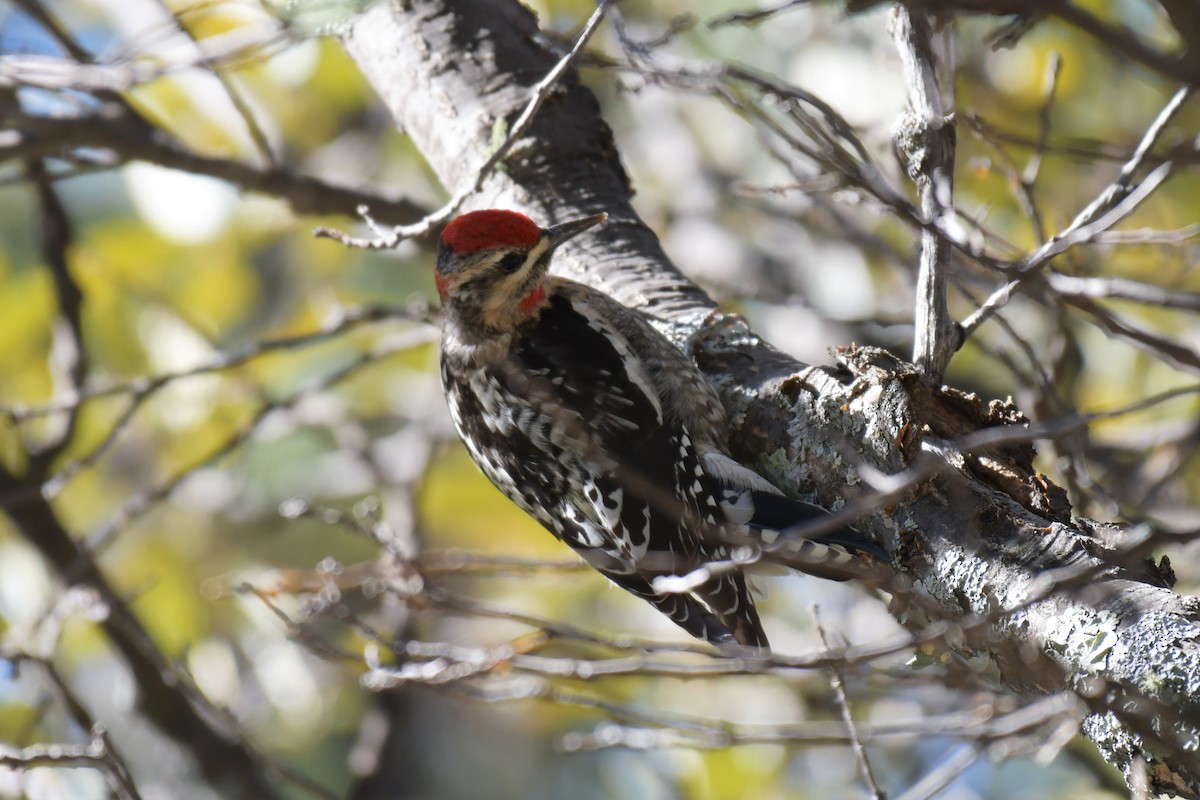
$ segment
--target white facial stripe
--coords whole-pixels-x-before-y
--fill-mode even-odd
[[[545,253],[549,246],[549,239],[543,236],[534,247],[529,251],[527,259],[520,272],[525,272]]]
[[[512,253],[511,249],[498,251],[490,258],[484,257],[478,262],[477,273],[482,279],[485,286],[490,286],[490,291],[481,298],[480,305],[481,315],[485,323],[499,329],[509,328],[528,315],[529,309],[518,306],[524,295],[535,289],[537,285],[525,286],[539,261],[546,258],[550,245],[549,241],[543,237],[525,255],[525,259],[519,268],[510,274],[505,274],[500,265],[501,260]]]
[[[526,256],[526,263],[521,265],[521,269],[511,274],[513,278],[520,278],[522,282],[529,274],[529,270],[533,270],[533,265],[546,253],[546,249],[550,246],[550,241],[543,235],[529,252]]]
[[[532,271],[534,266],[550,246],[550,240],[542,239],[526,254],[526,259],[519,269],[511,275],[504,276],[504,283],[511,285],[512,288],[523,283],[529,276],[529,272]]]

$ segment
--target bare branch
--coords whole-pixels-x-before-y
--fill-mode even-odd
[[[90,767],[98,770],[104,774],[113,793],[121,800],[140,800],[141,796],[121,761],[113,754],[105,729],[97,725],[91,729],[91,741],[85,745],[61,744],[40,744],[17,749],[0,744],[0,766],[16,770],[22,770],[40,766],[63,767]]]
[[[886,795],[880,790],[869,759],[858,732],[848,700],[842,675],[838,668],[830,670],[831,684],[837,697],[840,710],[866,783],[874,800],[885,800]],[[829,647],[829,638],[821,622],[818,607],[813,604],[812,613],[819,638],[824,646]]]
[[[115,164],[146,161],[170,168],[221,179],[247,191],[255,191],[285,199],[296,212],[315,214],[353,214],[358,207],[368,205],[379,219],[389,222],[406,219],[425,213],[424,207],[403,198],[384,195],[368,189],[344,185],[300,174],[290,169],[260,168],[221,157],[210,157],[191,152],[160,132],[145,130],[143,125],[124,116],[113,119],[98,116],[74,119],[21,115],[9,118],[16,137],[0,144],[0,158],[61,157],[63,152],[86,148],[97,148],[111,152]]]
[[[1019,276],[998,289],[974,312],[960,324],[965,336],[969,336],[996,311],[1008,302],[1031,275],[1045,266],[1056,257],[1078,245],[1089,243],[1130,214],[1170,176],[1173,166],[1171,162],[1166,162],[1147,175],[1138,185],[1136,189],[1122,199],[1112,210],[1093,222],[1070,228],[1052,238],[1042,246],[1020,261],[1016,271]]]
[[[715,30],[721,27],[732,25],[751,25],[760,23],[771,17],[811,2],[811,0],[784,0],[772,6],[744,11],[728,13],[714,18],[707,22],[708,27]]]
[[[932,21],[923,15],[913,15],[902,5],[893,9],[892,34],[901,58],[907,85],[909,111],[896,132],[896,146],[904,157],[909,174],[916,183],[921,199],[921,212],[929,228],[922,231],[920,264],[916,292],[913,362],[935,380],[939,381],[962,338],[947,308],[947,273],[950,268],[950,250],[933,228],[948,232],[951,238],[962,239],[954,211],[953,188],[956,137],[951,110],[944,109],[939,89],[933,42]],[[950,86],[954,79],[952,74],[947,76]]]
[[[72,228],[65,209],[47,177],[44,165],[37,161],[31,161],[27,169],[37,186],[42,212],[42,253],[55,287],[61,323],[58,335],[64,338],[62,346],[70,363],[67,372],[69,382],[68,391],[72,391],[81,384],[87,372],[87,361],[82,320],[83,295],[69,268],[67,253],[73,242]],[[46,447],[35,458],[32,466],[35,471],[45,471],[62,450],[70,444],[78,419],[77,411],[70,414],[57,442]]]
[[[170,477],[131,496],[103,523],[95,528],[87,537],[88,547],[95,552],[102,552],[127,525],[174,492],[183,482],[201,470],[219,462],[236,451],[255,434],[264,421],[274,412],[291,407],[313,393],[324,390],[395,354],[432,341],[436,335],[429,330],[419,329],[397,339],[315,380],[289,396],[264,402],[234,433],[204,455],[178,470]]]
[[[1045,276],[1049,287],[1060,296],[1072,298],[1085,297],[1096,299],[1108,299],[1125,300],[1159,307],[1189,311],[1200,311],[1200,292],[1161,287],[1118,277],[1081,277],[1055,273]],[[1189,235],[1200,235],[1200,225],[1195,225]]]
[[[1022,30],[1046,16],[1055,17],[1091,36],[1107,50],[1180,83],[1195,85],[1200,84],[1200,70],[1192,53],[1169,54],[1155,48],[1135,31],[1106,22],[1075,3],[1064,0],[1046,4],[1037,0],[906,0],[905,5],[914,11],[945,14],[1017,15],[1024,24]],[[846,5],[851,12],[861,11],[881,4],[885,0],[847,0]],[[1188,41],[1195,37],[1189,31],[1180,33]],[[1191,18],[1178,16],[1172,19],[1186,20]]]

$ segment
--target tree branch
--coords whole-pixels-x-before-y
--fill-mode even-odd
[[[138,707],[144,715],[194,757],[197,767],[224,796],[244,798],[281,798],[280,793],[263,775],[259,764],[235,733],[215,721],[218,717],[198,692],[187,692],[178,675],[126,602],[107,580],[87,551],[69,535],[46,499],[35,490],[41,476],[33,473],[20,480],[0,468],[0,485],[7,493],[25,498],[4,507],[15,526],[70,585],[92,587],[107,612],[101,624],[114,647],[127,664],[138,688]],[[28,491],[30,482],[34,484],[34,491]]]
[[[20,114],[9,117],[13,135],[0,146],[0,160],[11,158],[61,158],[79,149],[96,148],[112,153],[112,164],[143,161],[174,169],[222,179],[246,191],[255,191],[282,198],[298,213],[354,215],[359,207],[368,206],[373,216],[389,224],[400,224],[425,215],[427,208],[401,197],[391,197],[363,188],[343,185],[298,173],[288,168],[257,167],[227,158],[206,156],[188,150],[160,131],[148,129],[138,120],[122,115],[112,119],[101,116],[66,118]]]
[[[1031,22],[1050,15],[1087,34],[1113,53],[1119,54],[1133,62],[1178,82],[1194,86],[1200,85],[1200,64],[1188,53],[1176,55],[1158,50],[1131,30],[1107,22],[1068,0],[905,0],[904,5],[912,11],[938,14],[1015,15]],[[858,12],[882,4],[885,0],[845,0],[849,12]],[[1171,14],[1172,23],[1185,24],[1194,17],[1194,11],[1191,15]],[[1180,35],[1188,43],[1196,38],[1192,29],[1180,29]],[[1187,4],[1187,0],[1172,0],[1163,7]]]
[[[961,343],[961,335],[950,315],[947,305],[948,272],[951,266],[949,245],[932,228],[953,232],[958,229],[953,203],[953,187],[956,134],[950,113],[943,108],[936,67],[931,20],[923,15],[914,15],[901,5],[893,10],[892,35],[900,54],[908,89],[908,112],[895,135],[896,144],[919,191],[922,213],[929,228],[922,230],[920,264],[916,287],[916,305],[913,362],[935,380],[940,380],[951,358]]]

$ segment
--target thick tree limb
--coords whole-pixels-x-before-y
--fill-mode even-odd
[[[978,429],[1027,424],[1014,408],[936,386],[911,366],[875,349],[843,351],[837,368],[808,367],[778,353],[737,324],[707,327],[694,342],[699,363],[721,392],[737,428],[734,443],[739,455],[786,488],[836,508],[878,497],[863,476],[900,476],[935,464],[934,476],[912,485],[892,482],[892,506],[863,522],[895,552],[897,617],[916,628],[931,609],[962,627],[960,653],[992,665],[1005,684],[1024,694],[1074,689],[1093,712],[1083,727],[1107,759],[1133,776],[1139,758],[1147,762],[1151,789],[1200,797],[1200,757],[1185,745],[1200,736],[1200,603],[1164,588],[1170,576],[1131,557],[1114,564],[1119,528],[1073,517],[1064,493],[1032,468],[1033,447],[1014,443],[984,452],[961,452],[954,442]],[[452,193],[473,181],[497,132],[503,132],[556,58],[539,47],[534,17],[514,2],[414,0],[376,5],[353,24],[344,40],[346,48]],[[493,173],[470,205],[520,207],[544,222],[597,211],[609,211],[610,224],[572,243],[559,267],[643,311],[678,342],[698,330],[714,304],[677,272],[630,206],[628,180],[593,97],[568,77],[549,99],[501,172]]]

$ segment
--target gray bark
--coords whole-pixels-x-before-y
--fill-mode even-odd
[[[921,210],[925,221],[950,235],[957,232],[953,212],[953,181],[955,157],[955,129],[942,105],[935,68],[931,20],[898,5],[893,12],[892,29],[908,86],[909,108],[895,134],[896,148],[903,156],[920,195]],[[915,309],[913,362],[933,379],[940,380],[962,340],[947,307],[948,273],[950,269],[950,246],[940,235],[928,229],[922,232]]]
[[[964,454],[953,443],[980,430],[1025,425],[1017,410],[939,386],[907,363],[873,349],[841,351],[836,367],[811,367],[782,356],[739,324],[703,326],[715,304],[673,267],[654,236],[631,209],[629,182],[594,97],[570,76],[548,99],[529,133],[470,206],[519,208],[544,223],[605,210],[610,223],[570,244],[556,268],[641,310],[679,345],[690,336],[699,365],[721,392],[734,424],[735,452],[785,489],[836,509],[863,503],[872,509],[861,521],[893,551],[895,575],[885,581],[898,619],[919,631],[932,619],[951,623],[946,642],[976,665],[987,662],[1008,687],[1024,694],[1076,690],[1090,714],[1082,727],[1108,760],[1130,774],[1139,758],[1146,762],[1152,790],[1200,798],[1200,627],[1200,602],[1169,591],[1165,571],[1131,558],[1114,565],[1112,541],[1120,529],[1072,517],[1064,493],[1033,469],[1033,447],[1017,442]],[[518,4],[493,0],[380,2],[350,25],[344,46],[451,193],[470,183],[498,133],[519,113],[532,87],[558,59],[538,44],[536,19]],[[890,476],[924,468],[921,481],[894,491],[881,507],[878,492],[861,478],[867,468]]]

